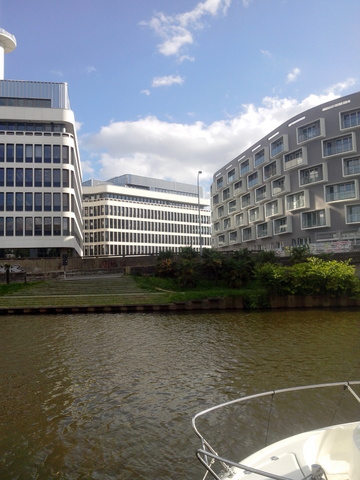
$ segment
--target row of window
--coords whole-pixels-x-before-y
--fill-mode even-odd
[[[74,149],[66,145],[44,145],[38,144],[34,145],[30,144],[25,144],[0,143],[0,163],[6,162],[11,163],[15,162],[20,163],[52,163],[57,164],[61,163],[66,164],[72,163],[74,165],[75,160]]]
[[[85,246],[84,250],[85,252],[85,256],[94,256],[111,255],[120,256],[143,255],[157,255],[162,251],[167,250],[169,246],[162,244],[121,244],[115,243],[113,244],[105,244],[93,245]],[[180,252],[183,247],[186,246],[198,247],[198,241],[195,240],[192,244],[176,245],[170,245],[172,251],[177,253]]]
[[[196,223],[191,224],[177,223],[146,222],[138,220],[130,220],[106,218],[99,219],[91,220],[85,219],[85,231],[89,230],[106,229],[131,230],[171,232],[191,234],[196,234],[199,230],[199,225]],[[201,224],[201,232],[205,235],[210,235],[210,227],[203,224]]]
[[[288,135],[286,134],[270,143],[268,147],[264,147],[260,151],[256,151],[259,147],[254,147],[252,159],[244,156],[238,159],[239,165],[238,170],[239,178],[249,173],[253,168],[257,168],[263,164],[269,162],[273,157],[274,159],[280,154],[284,154],[284,170],[294,167],[304,162],[304,157],[306,157],[306,148],[305,146],[287,154],[284,153],[288,151]],[[355,149],[355,141],[352,132],[329,139],[323,140],[322,145],[322,154],[324,158],[334,155],[338,155]],[[325,136],[325,124],[323,119],[319,119],[315,121],[297,128],[297,143],[301,144],[318,137]],[[343,112],[341,115],[341,128],[343,129],[356,127],[360,125],[360,110],[355,110],[351,112]],[[230,166],[225,179],[228,185],[236,180],[236,170],[237,168]],[[218,190],[224,187],[224,176],[220,176],[216,181],[216,189]],[[247,180],[251,184],[251,178]]]
[[[70,188],[70,170],[57,168],[52,169],[48,168],[0,168],[0,186],[14,187],[12,186],[21,187],[57,187]],[[75,182],[74,177],[74,172],[71,170],[71,183],[74,187]]]
[[[170,211],[157,210],[123,206],[109,205],[106,204],[92,207],[85,207],[84,211],[85,213],[85,218],[89,217],[110,216],[124,217],[159,220],[166,221],[172,221],[186,223],[199,223],[199,214]],[[205,215],[201,211],[201,224],[210,224],[210,214]]]
[[[30,132],[28,131],[35,132],[62,132],[66,130],[65,124],[61,123],[44,123],[24,122],[20,122],[0,121],[0,131],[19,131],[26,132],[24,131]],[[2,106],[1,99],[0,97],[0,106]],[[22,100],[21,98],[17,100]]]
[[[154,244],[159,244],[182,245],[186,246],[200,243],[199,242],[199,236],[167,235],[162,235],[147,233],[122,232],[102,231],[104,232],[85,233],[85,244],[94,243],[114,242],[129,243]],[[202,239],[204,245],[210,245],[210,237]]]
[[[0,217],[0,236],[66,236],[70,235],[70,219],[66,217]]]
[[[240,241],[244,242],[259,239],[266,237],[288,233],[292,232],[292,216],[287,216],[256,225],[243,228],[239,231],[233,231],[229,232],[229,239],[230,243]],[[300,217],[301,225],[301,229],[307,229],[330,226],[329,213],[326,209],[322,209],[309,212],[303,212]],[[346,224],[360,223],[360,204],[355,205],[347,205],[345,209]],[[220,246],[225,243],[225,233],[218,236],[219,247]]]
[[[61,212],[59,211],[67,212],[71,210],[74,211],[74,197],[68,193],[30,192],[0,192],[0,211],[46,211]]]
[[[107,193],[109,194],[92,195],[84,194],[84,202],[87,202],[99,199],[103,200],[104,199],[119,200],[127,202],[138,203],[142,204],[163,205],[170,206],[178,208],[197,209],[198,205],[186,203],[178,202],[156,198],[142,197],[135,195],[131,195],[117,194]],[[113,207],[116,211],[117,205],[108,205],[109,209]],[[93,206],[88,208],[94,208]]]

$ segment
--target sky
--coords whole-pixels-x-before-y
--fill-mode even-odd
[[[360,90],[360,28],[360,0],[46,0],[0,0],[0,27],[15,35],[18,47],[5,57],[5,79],[68,82],[71,105],[77,122],[77,131],[84,181],[93,178],[105,180],[115,176],[129,173],[194,184],[201,170],[200,183],[207,191],[216,171],[291,117],[314,106]]]

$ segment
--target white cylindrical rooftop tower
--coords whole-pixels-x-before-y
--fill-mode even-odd
[[[7,32],[3,29],[0,28],[0,80],[4,80],[4,54],[13,51],[16,47],[16,40],[15,36]]]

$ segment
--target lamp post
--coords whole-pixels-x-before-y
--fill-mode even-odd
[[[202,255],[202,244],[201,225],[201,217],[200,198],[200,194],[199,177],[201,173],[202,175],[202,171],[198,171],[197,178],[197,184],[198,202],[198,207],[199,233],[199,247],[200,255]]]

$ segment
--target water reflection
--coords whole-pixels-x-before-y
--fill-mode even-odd
[[[151,479],[200,478],[201,469],[193,455],[197,442],[191,430],[191,417],[196,411],[246,393],[301,384],[355,379],[359,377],[360,314],[356,311],[336,311],[318,310],[245,313],[151,314],[134,314],[34,317],[0,317],[1,361],[0,394],[2,399],[0,479]]]

